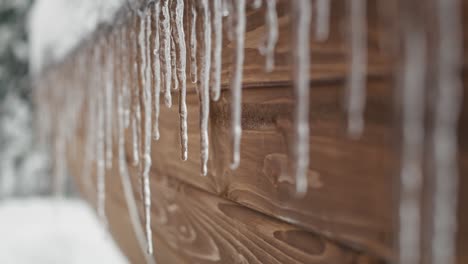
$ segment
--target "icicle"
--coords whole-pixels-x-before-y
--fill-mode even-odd
[[[174,90],[178,90],[179,88],[179,84],[177,74],[176,63],[177,59],[177,55],[175,46],[175,42],[173,37],[171,37],[171,63],[172,79],[173,87],[174,85]],[[173,22],[171,28],[174,26]]]
[[[113,148],[113,132],[112,134],[113,128],[113,95],[113,88],[114,84],[113,75],[113,69],[114,64],[113,59],[113,50],[112,52],[113,46],[108,49],[109,53],[107,55],[107,63],[105,71],[106,78],[105,79],[105,146],[106,168],[108,169],[112,168],[113,151],[112,146]]]
[[[190,40],[189,38],[190,46],[190,74],[192,83],[197,83],[197,75],[198,71],[197,66],[197,29],[196,24],[197,26],[197,12],[196,3],[194,0],[190,5]]]
[[[123,81],[122,88],[123,111],[124,125],[125,128],[128,128],[130,124],[130,112],[131,98],[131,94],[129,88],[130,83],[129,79],[129,75],[128,71],[124,67],[124,65],[131,65],[131,61],[127,53],[128,48],[127,43],[127,28],[122,26],[121,33],[121,37],[120,41],[121,47],[121,56],[123,56],[121,68],[122,72],[121,71]]]
[[[461,105],[461,99],[463,86],[460,77],[463,60],[462,44],[463,36],[461,12],[462,8],[460,0],[437,0],[436,4],[439,41],[436,53],[437,70],[436,96],[433,140],[435,167],[435,186],[432,204],[434,205],[434,209],[432,251],[432,263],[438,263],[451,264],[455,263],[456,246],[458,178],[457,137],[457,126]]]
[[[231,130],[233,154],[230,169],[234,169],[238,168],[240,161],[240,148],[242,129],[241,125],[242,103],[242,81],[244,57],[244,47],[246,24],[245,0],[235,1],[235,26],[234,30],[235,38],[235,51],[233,76],[231,80],[231,91],[232,95],[231,112]]]
[[[154,55],[153,74],[155,82],[154,87],[154,111],[155,117],[154,115],[153,132],[153,138],[158,141],[160,137],[159,126],[160,104],[161,79],[160,70],[160,55],[159,26],[158,26],[160,18],[160,2],[157,0],[154,6],[155,24],[154,51]]]
[[[211,67],[210,85],[211,87],[211,98],[215,101],[219,100],[221,92],[221,79],[222,45],[222,11],[221,0],[213,0],[213,23],[213,36],[214,40],[213,49],[213,61]]]
[[[162,72],[162,78],[164,81],[164,87],[165,91],[164,98],[165,104],[168,108],[172,106],[171,90],[172,73],[171,64],[171,30],[169,8],[169,0],[161,0],[161,8],[159,28],[159,32],[161,39],[161,44],[160,42],[162,53],[161,52]]]
[[[142,58],[142,62],[141,67],[143,76],[143,80],[142,84],[143,88],[143,100],[144,122],[144,129],[143,133],[144,137],[143,152],[143,173],[142,177],[143,187],[144,211],[145,228],[147,240],[147,250],[149,254],[153,254],[151,219],[151,201],[150,178],[150,171],[152,162],[151,159],[151,141],[152,129],[151,120],[152,104],[150,74],[150,63],[149,65],[150,51],[149,46],[151,34],[151,16],[146,13],[141,18],[143,22],[140,26],[140,35],[144,35],[146,38],[141,41],[140,45],[140,50]]]
[[[221,5],[222,3],[222,16],[225,17],[229,16],[230,12],[230,7],[228,1],[231,1],[229,0],[220,0],[222,1]]]
[[[97,132],[97,136],[98,138],[96,156],[97,154],[97,207],[98,215],[101,221],[105,226],[107,223],[105,212],[105,176],[105,159],[104,155],[105,147],[105,132],[104,115],[105,109],[104,105],[105,99],[102,97],[104,96],[102,91],[98,91],[98,102],[97,109],[98,107],[97,120],[98,127]]]
[[[124,135],[125,111],[122,105],[124,100],[122,95],[118,95],[118,149],[119,171],[120,176],[123,188],[125,200],[129,211],[130,220],[138,242],[141,250],[146,259],[146,263],[152,264],[156,263],[151,256],[147,254],[145,238],[144,232],[140,224],[141,223],[138,211],[136,202],[133,194],[133,190],[130,178],[126,161],[125,152],[125,133]]]
[[[251,7],[254,9],[259,9],[262,5],[262,0],[252,0]]]
[[[201,17],[200,15],[201,22],[202,42],[201,40],[202,48],[200,51],[200,57],[199,79],[198,81],[199,85],[200,115],[200,135],[201,157],[201,174],[205,177],[207,174],[207,165],[209,154],[209,140],[208,135],[209,113],[209,79],[211,59],[211,24],[210,9],[208,4],[208,0],[201,0],[200,5]]]
[[[133,155],[133,165],[138,165],[139,161],[139,154],[138,149],[139,151],[139,146],[138,141],[139,143],[138,131],[137,127],[138,123],[137,121],[136,114],[134,114],[134,116],[132,120],[132,137]]]
[[[294,18],[293,30],[294,34],[293,39],[294,43],[292,48],[293,64],[293,76],[295,95],[296,106],[294,114],[295,129],[293,141],[295,166],[296,192],[303,195],[307,191],[308,183],[309,149],[309,68],[310,61],[309,40],[310,36],[311,4],[309,0],[297,0],[293,2],[291,18]]]
[[[186,49],[184,27],[183,29],[184,1],[182,0],[175,0],[175,9],[172,18],[174,47],[173,49],[176,53],[177,51],[175,65],[176,63],[176,71],[174,71],[174,75],[177,75],[178,83],[180,84],[179,99],[179,107],[180,129],[181,155],[181,160],[187,160],[188,152],[187,118],[186,93]]]
[[[230,14],[234,13],[234,9],[233,2],[235,1],[229,0],[225,0],[223,4],[224,14],[227,20],[225,24],[226,26],[226,28],[228,40],[232,41],[234,38],[234,23],[233,16]]]
[[[412,29],[413,25],[410,24],[405,26],[404,44],[405,58],[403,72],[402,103],[403,101],[403,137],[401,179],[400,204],[399,210],[400,224],[399,243],[400,263],[405,264],[420,263],[420,239],[421,217],[420,200],[422,184],[422,168],[424,133],[424,113],[426,60],[425,40],[423,31]]]
[[[352,137],[359,137],[363,131],[364,123],[363,117],[365,105],[366,95],[365,87],[366,83],[367,46],[366,33],[366,0],[354,0],[349,2],[350,6],[350,36],[351,59],[349,72],[349,85],[347,106],[348,114],[348,131]]]
[[[315,36],[318,41],[326,41],[329,35],[330,19],[330,0],[317,0],[316,11],[316,25]]]
[[[266,12],[265,21],[267,32],[264,41],[259,48],[261,54],[265,55],[266,59],[265,64],[265,70],[270,73],[274,67],[274,55],[275,47],[278,40],[278,22],[276,8],[276,0],[266,0]]]

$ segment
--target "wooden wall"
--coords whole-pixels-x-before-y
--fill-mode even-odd
[[[368,23],[369,38],[367,91],[368,95],[365,116],[365,131],[360,139],[351,139],[346,132],[346,114],[343,106],[348,69],[348,50],[346,44],[347,18],[343,1],[333,1],[330,38],[321,44],[311,38],[310,125],[310,151],[309,185],[306,197],[300,198],[294,196],[294,179],[287,176],[290,159],[293,101],[290,69],[290,27],[288,13],[288,1],[280,0],[279,7],[280,39],[275,53],[276,65],[273,73],[264,73],[264,59],[256,49],[264,33],[263,9],[248,12],[245,57],[242,123],[243,129],[240,168],[234,171],[228,169],[231,152],[229,113],[231,100],[228,86],[232,69],[232,46],[228,39],[224,38],[223,63],[223,92],[220,101],[211,103],[209,172],[207,177],[200,176],[198,96],[191,85],[187,97],[189,117],[189,159],[184,162],[179,159],[178,107],[167,108],[162,105],[160,119],[161,139],[152,143],[151,193],[155,254],[160,263],[321,263],[339,264],[389,263],[395,258],[396,221],[399,163],[399,117],[395,107],[396,89],[392,70],[398,58],[379,44],[383,32],[374,2],[370,0]],[[107,177],[107,192],[106,209],[112,234],[132,263],[144,263],[133,236],[116,165]],[[464,103],[460,124],[460,192],[458,264],[468,263],[468,216],[465,204],[468,185],[465,175],[468,170],[468,108]],[[137,168],[131,168],[135,197],[141,201],[139,172]],[[79,176],[81,159],[71,160],[72,170]],[[131,134],[127,130],[127,161],[131,160]],[[85,146],[83,137],[78,137],[78,148]],[[136,27],[135,20],[129,20],[126,26]]]

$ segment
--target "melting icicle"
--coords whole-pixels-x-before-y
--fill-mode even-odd
[[[196,33],[197,29],[196,27],[197,23],[197,10],[196,3],[194,0],[190,5],[190,37],[189,41],[190,45],[190,74],[192,83],[196,83],[197,81],[197,71],[198,73],[197,64],[197,37]]]
[[[296,106],[294,114],[295,130],[293,141],[295,166],[296,192],[303,195],[307,191],[308,183],[309,149],[309,73],[310,53],[309,48],[310,28],[311,4],[309,0],[295,0],[292,5],[292,13],[291,17],[294,18],[293,39],[294,42],[292,50],[294,63],[293,75],[295,95]]]
[[[410,28],[415,26],[410,24],[405,27],[404,45],[405,57],[403,72],[402,103],[403,101],[403,152],[401,174],[401,183],[399,215],[400,219],[399,249],[400,255],[400,263],[405,264],[420,263],[420,232],[421,220],[420,201],[422,182],[422,168],[424,133],[424,129],[425,71],[426,59],[425,40],[422,30],[415,30]]]
[[[171,89],[172,74],[171,63],[171,30],[169,8],[169,0],[161,0],[161,8],[159,28],[159,32],[161,39],[161,44],[160,42],[162,53],[161,52],[162,72],[162,78],[164,81],[164,87],[165,91],[164,98],[165,104],[168,108],[172,106]]]
[[[174,90],[178,90],[179,88],[179,84],[177,74],[176,63],[177,59],[177,55],[175,45],[174,37],[171,37],[171,65],[172,77],[172,81],[174,88]],[[171,28],[175,25],[174,24],[173,22]]]
[[[154,4],[155,24],[154,51],[153,76],[154,76],[154,115],[153,132],[153,136],[155,140],[159,140],[160,136],[159,127],[160,103],[161,80],[160,69],[160,49],[159,32],[159,28],[158,24],[160,19],[160,2],[158,1]]]
[[[274,67],[274,51],[276,44],[278,40],[278,21],[276,9],[276,0],[266,0],[266,12],[265,21],[267,33],[264,41],[259,48],[261,54],[265,55],[266,59],[265,64],[265,70],[270,73]]]
[[[105,213],[105,159],[104,155],[105,145],[104,139],[105,135],[104,114],[104,100],[102,91],[98,91],[98,105],[97,122],[98,126],[97,133],[97,139],[98,137],[96,156],[97,154],[97,207],[98,215],[102,223],[107,224]]]
[[[179,108],[180,130],[181,154],[181,160],[187,160],[188,154],[188,145],[187,122],[186,90],[186,54],[185,35],[183,27],[184,4],[184,0],[175,0],[175,9],[172,17],[174,48],[173,50],[177,52],[175,64],[176,64],[176,71],[173,73],[177,75],[178,83],[180,84],[179,99]]]
[[[106,168],[111,169],[112,167],[113,152],[112,147],[113,139],[112,135],[113,125],[112,127],[113,120],[112,122],[113,116],[113,88],[114,84],[113,75],[113,69],[114,65],[112,47],[110,47],[107,56],[107,63],[105,71],[106,77],[105,82],[105,142],[105,146]]]
[[[230,0],[220,0],[222,1],[221,5],[222,3],[222,16],[225,17],[229,16],[230,12],[230,9],[228,1]]]
[[[317,0],[316,11],[316,25],[315,36],[318,41],[324,41],[328,38],[329,34],[330,20],[330,0]]]
[[[200,135],[201,157],[201,174],[206,177],[207,174],[207,165],[209,154],[209,140],[208,135],[209,113],[209,79],[211,59],[211,24],[210,9],[208,4],[208,0],[201,0],[200,3],[201,19],[202,41],[201,40],[202,48],[200,51],[199,87],[200,109]]]
[[[146,259],[146,263],[152,264],[156,263],[151,256],[147,254],[145,238],[144,232],[140,224],[140,219],[137,207],[137,204],[133,195],[133,190],[128,170],[128,168],[125,156],[125,133],[124,135],[125,111],[122,105],[124,100],[122,95],[119,95],[117,101],[118,99],[118,149],[119,171],[120,176],[123,188],[125,200],[128,208],[131,223],[141,250]]]
[[[351,59],[349,81],[348,99],[347,103],[348,117],[348,131],[352,137],[359,137],[363,131],[364,123],[363,117],[365,105],[366,95],[365,87],[366,83],[367,43],[366,36],[366,0],[354,0],[349,2],[350,6],[350,37]]]
[[[262,5],[262,0],[252,0],[251,7],[254,9],[259,9]]]
[[[152,100],[151,96],[150,67],[149,61],[150,55],[150,51],[149,46],[151,34],[151,16],[146,13],[140,15],[140,26],[139,39],[141,62],[141,66],[140,66],[142,78],[143,98],[144,124],[143,139],[143,173],[142,177],[143,189],[145,232],[146,230],[147,246],[147,250],[150,255],[153,251],[152,241],[151,218],[151,195],[149,175],[152,161],[151,160],[151,134],[152,127],[151,122]]]
[[[458,177],[457,140],[457,125],[461,104],[462,84],[459,75],[461,71],[463,57],[462,48],[463,32],[461,27],[462,23],[461,14],[461,2],[457,0],[437,0],[436,5],[439,40],[436,57],[437,63],[437,78],[435,111],[433,140],[435,167],[435,186],[433,200],[434,209],[432,251],[432,263],[438,263],[451,264],[455,263],[456,247]]]
[[[221,92],[221,79],[222,45],[222,11],[221,0],[213,0],[213,23],[213,36],[214,40],[213,49],[213,61],[211,67],[210,85],[211,87],[211,98],[215,101],[219,100]]]
[[[121,37],[120,41],[121,47],[122,64],[121,72],[123,80],[122,89],[123,104],[124,124],[124,128],[128,128],[130,124],[130,114],[131,96],[129,88],[129,74],[127,70],[122,66],[127,65],[131,65],[130,59],[127,53],[128,46],[127,45],[127,28],[122,26],[121,33]]]
[[[233,76],[231,80],[231,91],[232,95],[231,112],[232,145],[233,151],[231,165],[231,169],[235,169],[238,168],[240,161],[240,148],[242,129],[241,125],[242,103],[242,81],[244,57],[244,46],[246,25],[245,16],[246,18],[245,7],[245,0],[235,1],[235,26],[234,30],[235,38],[235,51]]]

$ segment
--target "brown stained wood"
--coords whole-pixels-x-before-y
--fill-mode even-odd
[[[274,73],[264,73],[264,58],[256,51],[264,32],[263,11],[248,11],[244,73],[244,90],[242,124],[244,129],[241,147],[241,165],[236,171],[229,170],[230,150],[230,108],[229,83],[232,65],[232,46],[224,37],[223,64],[223,92],[220,101],[211,103],[209,173],[207,177],[200,176],[198,113],[198,99],[192,84],[187,99],[189,115],[189,159],[183,163],[180,159],[177,106],[169,109],[161,105],[160,125],[161,139],[153,142],[151,180],[156,255],[160,247],[162,263],[205,263],[216,247],[225,264],[242,260],[239,253],[250,263],[369,263],[375,263],[370,254],[389,261],[396,257],[394,247],[398,232],[396,228],[399,162],[399,133],[398,116],[395,112],[397,89],[390,75],[393,61],[398,59],[378,47],[379,25],[374,1],[369,1],[369,65],[364,133],[360,139],[352,140],[346,133],[346,117],[343,106],[348,68],[346,40],[347,23],[344,1],[333,1],[331,32],[330,39],[322,44],[311,39],[310,144],[309,190],[304,198],[294,198],[294,179],[289,176],[293,102],[290,69],[288,1],[280,0],[279,5],[280,38],[276,51]],[[134,242],[129,241],[130,227],[116,168],[108,178],[107,209],[112,233],[125,252],[137,263],[142,263]],[[468,104],[464,103],[459,128],[460,170],[458,264],[468,263],[468,211],[466,206],[468,185],[466,175],[468,167]],[[131,156],[131,133],[127,130],[126,143],[128,162]],[[190,242],[190,230],[195,230],[203,243]],[[134,170],[132,176],[135,190],[139,190],[139,174]],[[75,172],[80,171],[79,159],[71,161]],[[77,140],[84,144],[82,132]],[[350,248],[365,253],[362,257]],[[127,26],[137,28],[128,21]],[[174,104],[178,97],[173,93]],[[467,11],[468,1],[463,2]]]

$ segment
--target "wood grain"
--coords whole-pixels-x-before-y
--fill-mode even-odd
[[[232,44],[224,37],[222,82],[224,90],[220,102],[211,102],[209,173],[207,177],[200,176],[198,113],[198,100],[194,85],[190,84],[187,99],[189,115],[189,159],[183,163],[179,158],[178,111],[176,106],[170,109],[162,107],[160,119],[161,139],[153,142],[151,180],[154,224],[156,252],[162,263],[310,263],[375,263],[374,255],[382,261],[392,262],[396,255],[394,247],[397,236],[396,217],[397,210],[400,131],[397,95],[398,90],[392,75],[401,55],[380,47],[380,36],[389,28],[381,28],[377,13],[376,1],[370,1],[368,10],[369,54],[367,84],[367,99],[364,134],[358,139],[351,139],[346,133],[346,117],[343,106],[349,67],[346,42],[347,20],[344,1],[333,1],[330,39],[320,44],[311,38],[310,119],[311,125],[309,183],[307,196],[300,198],[294,197],[294,179],[289,176],[293,102],[291,80],[288,1],[280,0],[279,5],[280,40],[275,51],[276,68],[272,73],[264,73],[264,59],[256,49],[264,34],[263,9],[248,12],[243,86],[244,90],[242,120],[241,166],[233,172],[228,168],[231,153],[230,140],[230,98],[228,86],[232,69]],[[465,202],[468,198],[468,104],[464,103],[459,127],[460,177],[458,251],[458,264],[468,262],[468,213]],[[115,169],[108,178],[107,212],[110,217],[110,228],[119,244],[135,263],[142,263],[130,237],[127,213]],[[134,167],[132,175],[136,196],[139,197],[139,174]],[[136,17],[130,17],[123,26],[136,28]],[[70,160],[78,176],[80,160]],[[130,132],[127,130],[127,156],[130,157]],[[83,142],[83,133],[79,133],[76,142]],[[468,83],[467,73],[463,72],[465,88]],[[467,13],[468,1],[464,1],[463,13]],[[464,30],[464,39],[468,40],[468,32]],[[176,105],[178,96],[173,96]],[[468,57],[465,51],[465,65]]]

